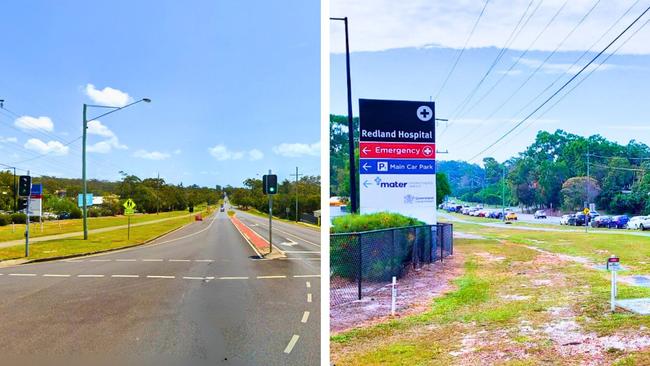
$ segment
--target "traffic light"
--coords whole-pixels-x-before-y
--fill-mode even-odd
[[[272,195],[277,193],[277,175],[264,175],[263,178],[263,193],[266,194]]]
[[[20,176],[19,178],[18,195],[22,197],[26,197],[30,196],[31,190],[31,177],[29,176]]]
[[[18,211],[22,211],[27,209],[27,202],[28,198],[24,198],[22,197],[18,199],[17,208]]]

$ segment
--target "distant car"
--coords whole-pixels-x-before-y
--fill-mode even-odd
[[[575,221],[574,225],[577,226],[583,226],[587,224],[588,219],[586,215],[582,212],[578,212],[574,215],[575,217]]]
[[[591,221],[591,226],[597,228],[602,228],[604,227],[608,229],[612,220],[610,216],[602,215],[600,215],[596,217]]]
[[[505,219],[509,221],[512,220],[516,220],[518,219],[516,213],[512,212],[508,212],[510,213],[507,213]]]
[[[224,212],[225,211],[225,207],[223,206],[220,207],[220,212]]]
[[[648,219],[649,220],[647,216],[634,216],[628,221],[627,226],[628,229],[632,229],[634,230],[641,229],[642,224],[643,225],[643,229],[647,229],[650,228],[650,223],[647,223]],[[646,224],[643,223],[646,222]]]
[[[58,218],[59,220],[68,219],[70,218],[70,213],[68,212],[61,212],[60,214],[59,212]]]
[[[560,225],[571,225],[571,226],[575,225],[575,215],[571,214],[565,214],[567,215],[563,215],[560,220]]]
[[[502,217],[502,212],[497,210],[492,210],[494,211],[490,211],[488,215],[489,218],[497,219],[501,219]]]
[[[629,220],[629,217],[625,215],[619,215],[615,216],[612,216],[609,227],[612,228],[621,229],[626,228],[627,224]]]
[[[537,210],[534,214],[534,219],[546,219],[547,217],[545,211],[541,210]]]

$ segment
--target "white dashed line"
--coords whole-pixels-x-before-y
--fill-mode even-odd
[[[215,260],[209,259],[204,259],[200,260],[193,260],[196,262],[212,262]]]
[[[182,277],[183,279],[196,280],[202,280],[206,278],[202,277],[197,277],[185,276],[187,277]]]
[[[219,277],[219,279],[224,280],[240,280],[249,279],[249,277],[230,277],[227,276],[223,277]]]
[[[311,288],[311,284],[310,281],[306,281],[306,286],[307,288]]]
[[[36,274],[20,273],[13,273],[9,274],[9,276],[36,276]]]
[[[297,342],[299,338],[299,336],[294,334],[288,344],[284,351],[284,353],[288,354],[291,353],[292,350]]]
[[[273,279],[286,278],[286,276],[284,275],[272,275],[270,276],[257,276],[257,279]]]
[[[189,262],[192,260],[186,259],[170,259],[167,261],[172,262]]]
[[[156,275],[148,275],[147,278],[167,279],[173,279],[176,277],[174,276]]]
[[[69,277],[72,275],[64,274],[44,274],[41,276],[46,277]]]
[[[139,275],[122,275],[118,274],[116,275],[111,275],[111,277],[116,278],[139,278]]]
[[[103,275],[88,274],[86,275],[79,275],[76,277],[83,278],[101,278],[105,276]]]
[[[143,262],[161,262],[164,260],[162,259],[142,259]]]
[[[295,275],[292,277],[297,278],[317,278],[321,276],[319,275]]]
[[[306,323],[308,320],[310,313],[309,311],[304,311],[301,321],[302,323]]]
[[[312,295],[313,294],[309,293],[307,295],[307,302],[310,303],[312,302]]]

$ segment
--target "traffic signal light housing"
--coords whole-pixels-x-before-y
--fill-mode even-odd
[[[264,175],[263,178],[263,193],[269,195],[277,194],[278,189],[277,184],[277,175],[271,174],[273,175]]]
[[[18,195],[22,197],[29,197],[31,193],[31,177],[29,176],[20,176],[19,179],[18,191]]]
[[[27,209],[27,202],[28,198],[24,198],[22,197],[18,199],[17,205],[17,209],[18,211],[22,211]]]

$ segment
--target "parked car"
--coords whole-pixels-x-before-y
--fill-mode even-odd
[[[612,220],[610,216],[602,215],[600,215],[596,217],[591,221],[591,226],[597,228],[603,228],[601,227],[609,228],[610,224]]]
[[[571,226],[575,225],[575,219],[576,221],[575,215],[571,214],[565,214],[567,215],[563,215],[560,220],[560,225],[571,225]]]
[[[502,216],[502,212],[498,210],[494,210],[490,212],[488,216],[490,218],[496,219],[500,219],[504,216]]]
[[[636,230],[640,229],[640,225],[642,221],[647,217],[644,216],[635,216],[631,218],[630,219],[627,224],[627,229],[631,229]]]
[[[509,221],[510,220],[517,220],[517,216],[515,212],[509,212],[508,214],[507,212],[505,219]]]
[[[61,212],[58,216],[58,218],[59,220],[68,219],[70,218],[70,213],[68,212]]]
[[[626,228],[629,218],[627,215],[619,215],[615,216],[612,216],[609,227],[612,228],[621,229]]]
[[[588,221],[588,219],[586,215],[582,212],[578,212],[574,215],[575,217],[575,221],[574,225],[577,226],[582,226],[587,225]]]
[[[534,219],[545,219],[547,218],[546,214],[544,210],[537,210],[534,214]]]

